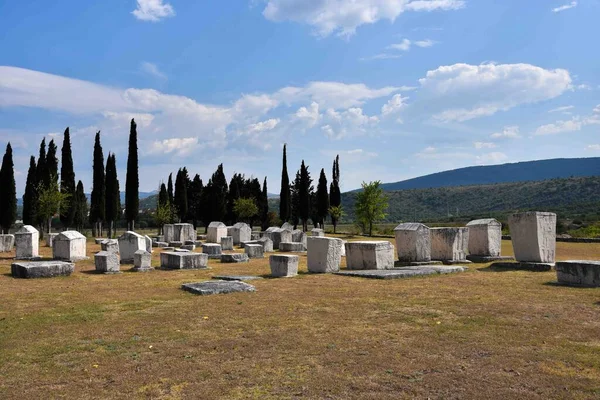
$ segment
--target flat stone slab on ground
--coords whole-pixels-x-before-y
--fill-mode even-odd
[[[537,272],[541,272],[550,271],[554,269],[555,265],[554,263],[546,263],[524,262],[495,262],[490,267],[498,268],[511,269],[532,271]]]
[[[442,265],[444,264],[440,261],[428,261],[430,262],[422,261],[417,261],[409,262],[399,261],[395,261],[394,263],[394,267],[397,268],[416,266],[425,266],[438,265]]]
[[[207,268],[208,262],[208,257],[206,254],[189,252],[164,252],[160,254],[161,264],[161,268],[170,269],[203,269]]]
[[[558,283],[572,286],[589,287],[600,287],[600,261],[578,260],[569,260],[556,263],[556,268]]]
[[[221,275],[217,276],[213,276],[212,279],[230,281],[241,281],[258,280],[263,279],[265,278],[259,276],[243,275]]]
[[[74,270],[74,264],[69,262],[57,261],[36,261],[32,262],[19,262],[11,264],[11,273],[14,278],[45,278],[61,276],[68,276],[72,274]]]
[[[222,254],[220,257],[221,263],[242,263],[249,262],[249,258],[247,254],[243,253],[234,253],[232,254]]]
[[[281,242],[279,245],[279,250],[282,252],[304,252],[307,250],[306,249],[303,243],[295,242]]]
[[[336,272],[333,274],[337,275],[375,279],[399,279],[420,276],[464,272],[466,268],[455,266],[421,266],[419,267],[409,267],[390,270],[349,270]]]
[[[182,284],[182,290],[187,291],[194,294],[201,295],[224,294],[239,292],[254,292],[256,291],[255,287],[244,282],[238,281],[213,280],[211,281],[207,281],[195,283]]]
[[[514,261],[514,257],[508,256],[487,256],[467,255],[467,260],[472,262],[475,263],[487,263],[497,261]]]

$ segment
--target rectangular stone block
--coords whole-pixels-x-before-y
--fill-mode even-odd
[[[233,241],[233,245],[238,245],[243,242],[251,240],[252,230],[248,224],[244,223],[236,223],[231,230],[231,234]]]
[[[446,262],[459,262],[466,261],[466,257],[468,248],[469,234],[468,228],[443,227],[445,228],[434,228],[430,229],[431,237],[431,259]]]
[[[279,250],[282,252],[303,252],[305,251],[305,247],[302,243],[290,242],[281,242],[279,246]]]
[[[569,260],[570,261],[557,262],[556,265],[557,279],[559,283],[572,286],[589,287],[600,287],[600,261],[591,261],[583,260],[579,261]]]
[[[94,255],[95,268],[97,272],[107,274],[111,274],[120,273],[120,264],[119,255],[113,252],[102,251]]]
[[[273,249],[278,250],[280,249],[280,243],[285,242],[292,242],[292,232],[288,230],[284,230],[279,228],[275,228],[277,229],[270,232],[270,239],[272,240],[273,244]]]
[[[249,261],[249,258],[247,254],[243,253],[233,253],[231,254],[222,254],[220,259],[222,264],[223,263],[244,263]]]
[[[250,258],[264,258],[264,249],[262,245],[257,243],[258,244],[246,244],[244,247],[245,252],[248,256]]]
[[[175,241],[178,239],[175,236],[175,228],[174,224],[166,224],[164,225],[163,226],[163,234],[164,238],[160,241],[168,242]]]
[[[131,270],[138,272],[146,272],[154,270],[151,265],[152,258],[152,254],[146,251],[142,250],[137,250],[134,255],[134,268]]]
[[[161,268],[172,269],[203,269],[207,267],[208,263],[208,254],[189,252],[163,252],[160,254],[161,264]]]
[[[222,249],[220,244],[208,243],[206,243],[202,245],[202,251],[203,253],[208,255],[209,258],[214,259],[220,259],[222,254]]]
[[[104,251],[112,252],[118,254],[119,252],[118,240],[114,239],[106,239],[101,242],[101,250]]]
[[[234,242],[233,237],[231,236],[226,236],[221,238],[221,246],[222,250],[233,250]]]
[[[180,250],[181,249],[184,250],[195,251],[196,247],[194,244],[188,244],[181,246]]]
[[[52,248],[53,246],[53,242],[56,237],[57,235],[58,237],[58,233],[48,233],[50,234],[46,234],[46,246]]]
[[[183,242],[179,241],[172,241],[168,243],[170,247],[179,248],[182,246],[183,246]]]
[[[307,264],[309,272],[318,273],[330,273],[339,271],[341,260],[343,243],[341,239],[315,236],[316,237],[309,237],[307,241]]]
[[[211,243],[220,244],[222,237],[228,236],[227,231],[227,226],[221,222],[210,222],[207,232],[206,242]]]
[[[289,277],[296,276],[298,272],[298,268],[299,258],[297,255],[281,255],[270,255],[270,263],[271,275],[274,277]]]
[[[69,262],[55,261],[36,261],[32,262],[16,262],[11,265],[11,273],[14,278],[25,278],[29,279],[36,278],[45,278],[61,276],[68,276],[72,274],[74,270],[74,264]]]
[[[39,258],[39,231],[32,226],[28,225],[24,225],[22,228],[15,233],[15,237],[16,259],[30,259]]]
[[[556,233],[556,214],[547,212],[524,212],[509,216],[509,224],[513,248],[516,260],[524,262],[555,263]]]
[[[397,252],[399,261],[408,263],[413,262],[429,262],[431,259],[431,244],[430,229],[426,225],[418,223],[404,223],[397,226],[394,231]]]
[[[185,243],[186,241],[190,240],[192,241],[197,239],[197,233],[193,225],[188,223],[178,223],[174,225],[174,232],[175,234],[174,241],[180,241]]]
[[[324,230],[319,228],[315,228],[311,230],[311,233],[313,237],[324,237],[325,235]]]
[[[345,244],[346,250],[346,259],[347,269],[354,270],[375,270],[390,269],[394,268],[394,247],[389,241],[359,241],[355,242],[348,242]]]
[[[489,219],[482,219],[470,221],[466,226],[469,230],[468,249],[470,256],[487,257],[500,257],[501,253],[502,227],[501,222],[491,218]]]
[[[53,242],[53,258],[57,260],[69,261],[73,262],[87,259],[86,251],[87,247],[86,238],[80,233],[76,231],[64,231],[56,236]]]
[[[118,240],[120,257],[121,257],[120,263],[125,264],[133,264],[134,260],[134,255],[136,251],[141,250],[146,250],[146,241],[144,237],[132,231],[126,231]]]
[[[0,235],[0,252],[9,252],[13,250],[15,241],[15,236],[11,234],[4,234]]]

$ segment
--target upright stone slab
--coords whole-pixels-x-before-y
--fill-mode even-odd
[[[152,240],[149,236],[145,235],[144,237],[146,246],[146,250],[148,253],[152,253],[153,249],[152,251],[153,244],[152,246]]]
[[[271,239],[273,243],[273,248],[278,251],[281,242],[292,242],[292,232],[288,230],[280,229],[276,229],[271,232]]]
[[[14,278],[24,278],[28,279],[39,278],[47,278],[61,276],[70,276],[74,270],[74,264],[69,262],[57,261],[34,261],[32,262],[16,262],[11,265],[11,273]]]
[[[46,234],[46,246],[52,248],[54,239],[58,236],[58,233],[48,233],[50,234]]]
[[[73,262],[87,259],[86,252],[86,238],[79,231],[65,231],[57,235],[53,243],[53,258],[57,260],[69,261]]]
[[[178,240],[175,236],[175,228],[174,224],[166,224],[164,225],[163,226],[163,236],[164,236],[162,241],[169,243],[169,242]]]
[[[247,244],[244,246],[245,254],[247,254],[249,258],[264,258],[264,249],[262,245],[260,244]]]
[[[281,229],[292,231],[294,230],[294,226],[288,222],[285,222],[281,227]]]
[[[341,239],[322,237],[310,237],[307,241],[307,264],[309,272],[318,273],[330,273],[339,271],[340,267],[343,243]]]
[[[236,223],[232,228],[232,235],[234,245],[239,245],[243,242],[250,241],[251,239],[252,229],[248,224],[244,223]]]
[[[160,254],[161,268],[170,269],[203,269],[207,268],[208,262],[208,256],[207,254],[191,252],[163,252]]]
[[[113,252],[101,251],[94,255],[95,268],[97,272],[108,274],[113,274],[120,273],[120,268],[119,255]]]
[[[270,263],[271,275],[274,277],[291,277],[296,276],[298,272],[298,268],[299,258],[297,255],[281,255],[270,255]]]
[[[227,236],[227,226],[221,222],[215,222],[210,223],[208,228],[206,241],[210,243],[221,244],[221,238]]]
[[[469,252],[467,259],[474,262],[487,262],[504,259],[511,259],[511,257],[501,257],[502,224],[493,218],[470,221],[467,225],[469,232],[468,248]]]
[[[0,252],[9,252],[13,250],[15,241],[15,236],[11,234],[4,234],[0,235]]]
[[[263,247],[264,252],[272,252],[274,251],[273,242],[269,237],[261,237],[261,238],[257,240],[257,243],[262,245]]]
[[[119,247],[118,240],[116,239],[106,239],[101,242],[101,250],[104,251],[112,252],[118,254],[119,254]]]
[[[174,225],[175,235],[175,240],[183,242],[190,241],[195,241],[197,237],[197,233],[193,225],[188,223],[178,223]]]
[[[39,258],[39,233],[37,229],[30,225],[25,225],[15,233],[15,237],[16,259],[32,259]]]
[[[559,283],[572,286],[589,287],[600,287],[600,261],[576,260],[568,260],[570,261],[557,262],[556,265],[557,278]]]
[[[222,249],[220,244],[208,243],[206,243],[202,245],[202,253],[207,254],[209,258],[214,259],[220,259],[222,254]]]
[[[151,265],[152,255],[148,252],[144,250],[137,250],[134,255],[134,268],[131,270],[138,272],[146,272],[154,270]]]
[[[313,237],[324,237],[325,235],[323,229],[315,228],[311,230],[311,233]]]
[[[121,235],[118,240],[119,246],[119,251],[121,258],[121,264],[133,264],[134,260],[134,255],[136,251],[141,250],[146,250],[146,241],[144,237],[132,231],[128,231]]]
[[[509,216],[509,224],[513,248],[516,260],[520,262],[543,263],[555,263],[556,233],[556,214],[547,212],[524,212]]]
[[[222,251],[223,250],[233,250],[234,240],[232,236],[226,236],[221,238],[221,243],[220,243]]]
[[[467,262],[466,257],[468,248],[469,234],[469,229],[467,228],[443,227],[445,228],[433,228],[430,230],[431,236],[431,259],[441,261],[445,263],[462,263]]]
[[[394,247],[389,241],[358,241],[356,242],[348,242],[345,244],[346,250],[346,259],[347,269],[352,270],[366,270],[370,269],[377,270],[394,268]]]
[[[292,231],[292,242],[299,243],[301,243],[303,247],[303,250],[306,250],[307,246],[307,237],[306,233],[301,230],[296,230]]]
[[[430,229],[426,225],[419,223],[404,223],[397,226],[394,231],[397,252],[399,261],[407,264],[429,262],[431,261],[431,242]]]

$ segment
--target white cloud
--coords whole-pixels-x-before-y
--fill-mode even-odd
[[[266,0],[267,4],[263,11],[264,17],[269,20],[279,22],[288,20],[308,24],[314,28],[316,34],[324,37],[336,32],[338,36],[347,37],[352,36],[360,25],[373,24],[381,20],[388,20],[392,22],[403,12],[408,11],[454,10],[464,7],[465,3],[463,0],[420,0],[416,1],[404,0],[355,0],[351,1],[343,0]]]
[[[148,21],[155,22],[159,21],[164,18],[175,16],[175,12],[173,8],[170,3],[163,4],[163,0],[137,0],[137,8],[131,13],[138,19],[144,21]]]
[[[477,149],[491,149],[496,147],[496,144],[491,142],[481,142],[477,141],[479,142],[474,142],[474,147]]]
[[[401,55],[385,53],[381,53],[368,57],[362,57],[358,60],[363,61],[381,60],[390,59],[397,59],[401,57]]]
[[[319,110],[319,104],[313,101],[309,107],[300,107],[297,111],[293,116],[295,120],[303,122],[307,128],[312,128],[317,124],[321,117]]]
[[[556,13],[559,12],[564,11],[575,7],[579,4],[578,3],[577,1],[571,1],[571,2],[552,9],[552,12]]]
[[[411,42],[410,40],[405,38],[399,43],[393,44],[388,46],[387,48],[390,49],[404,51],[409,51],[411,47]]]
[[[177,156],[186,156],[192,153],[198,146],[198,138],[190,137],[188,138],[173,138],[167,139],[160,141],[154,141],[149,151],[150,154],[173,154]]]
[[[362,108],[355,107],[339,112],[333,109],[327,109],[324,115],[324,120],[328,124],[321,126],[321,130],[328,138],[337,140],[349,136],[357,136],[362,135],[368,132],[367,130],[378,124],[379,120],[378,116],[369,116],[364,113]]]
[[[521,136],[518,131],[520,131],[518,126],[507,126],[505,127],[504,127],[502,132],[493,133],[493,134],[489,136],[494,139],[512,138],[511,139],[521,138]]]
[[[568,71],[562,69],[548,70],[529,64],[484,64],[478,65],[458,64],[443,66],[427,72],[426,77],[419,80],[422,88],[420,93],[427,98],[428,108],[438,107],[443,109],[433,116],[443,122],[464,121],[484,116],[492,115],[499,111],[505,111],[522,104],[534,103],[554,98],[559,96],[571,88],[571,78]]]
[[[588,125],[596,125],[600,124],[600,119],[597,115],[593,115],[593,116],[582,118],[580,116],[576,116],[569,120],[561,120],[554,123],[543,125],[537,128],[534,134],[535,136],[551,135],[569,132],[573,132],[580,131],[584,127]]]
[[[259,133],[267,131],[272,130],[280,123],[280,119],[267,119],[269,120],[259,122],[248,126],[245,131],[246,134],[252,134]]]
[[[476,162],[481,165],[492,164],[497,164],[507,160],[508,158],[509,157],[505,154],[500,152],[490,152],[492,153],[481,154],[483,155],[476,156]]]
[[[596,106],[593,110],[594,113],[599,114],[600,114],[600,104]]]
[[[154,77],[162,80],[166,80],[167,76],[158,68],[156,64],[144,61],[140,65],[140,70],[144,73]]]
[[[564,113],[569,111],[570,110],[575,108],[575,106],[571,105],[567,106],[563,106],[552,109],[547,112],[550,113],[562,112]]]
[[[419,47],[424,48],[432,47],[436,42],[429,39],[425,39],[427,40],[423,40],[415,41],[414,44]]]
[[[594,144],[590,145],[587,145],[585,149],[589,151],[600,151],[600,144]]]
[[[404,97],[400,94],[396,94],[385,104],[382,106],[381,113],[383,118],[393,115],[398,114],[406,105],[406,101],[410,98]],[[403,122],[399,117],[396,122]]]

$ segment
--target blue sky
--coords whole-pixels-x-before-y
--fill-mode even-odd
[[[223,2],[169,0],[106,0],[102,2],[0,0],[0,147],[10,141],[14,148],[18,193],[22,193],[30,155],[36,155],[42,137],[55,138],[60,149],[64,128],[71,128],[77,176],[90,191],[94,132],[101,130],[104,153],[116,152],[122,188],[124,183],[129,121],[133,116],[138,123],[141,191],[150,191],[183,165],[206,180],[221,161],[229,178],[235,171],[268,179],[270,192],[279,192],[282,144],[287,142],[290,176],[304,158],[315,178],[322,167],[329,177],[333,158],[339,153],[343,191],[359,187],[362,181],[380,180],[390,182],[459,167],[549,158],[600,156],[600,60],[595,39],[600,36],[600,0],[350,0],[235,0]]]

